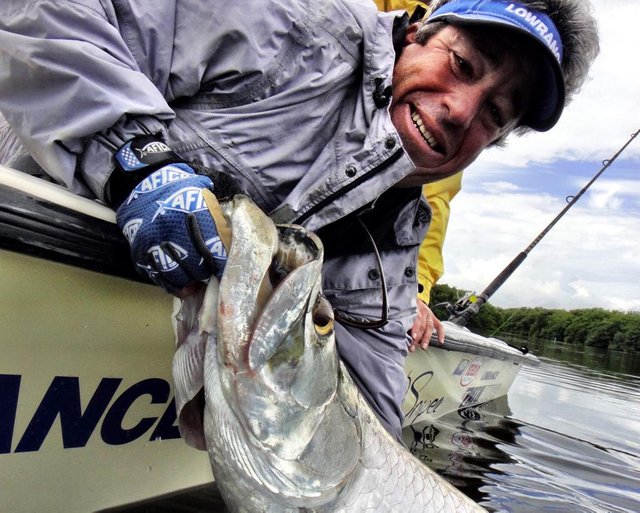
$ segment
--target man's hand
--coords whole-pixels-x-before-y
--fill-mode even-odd
[[[213,184],[210,178],[197,174],[189,165],[179,162],[166,165],[154,171],[137,185],[117,210],[117,223],[130,243],[132,258],[138,271],[175,295],[184,296],[198,284],[212,275],[221,276],[228,255],[218,228],[207,206],[207,196],[217,204],[212,192]]]
[[[409,351],[413,353],[418,345],[423,349],[427,349],[433,333],[437,333],[438,341],[440,344],[444,344],[444,338],[445,334],[443,325],[436,317],[429,308],[419,297],[417,300],[417,315],[413,325],[410,331],[411,341],[409,347]]]

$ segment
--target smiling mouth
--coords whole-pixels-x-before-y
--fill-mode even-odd
[[[435,151],[439,153],[443,153],[443,149],[438,143],[436,139],[425,127],[420,117],[417,112],[413,111],[411,113],[411,118],[414,124],[421,135],[429,147]]]

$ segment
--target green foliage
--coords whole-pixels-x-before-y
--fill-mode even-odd
[[[444,284],[436,284],[431,291],[431,307],[438,318],[442,320],[448,319],[450,314],[446,307],[441,305],[453,305],[466,294],[466,292],[449,286]],[[489,303],[485,303],[478,314],[472,317],[467,327],[473,331],[485,334],[490,334],[499,328],[503,321],[503,315],[500,309],[495,307]]]
[[[454,304],[457,300],[463,296],[465,292],[445,284],[437,284],[432,287],[430,294],[430,303],[432,306],[437,305],[443,303],[447,303]]]
[[[634,352],[640,352],[640,313],[635,312],[627,313],[594,308],[574,310],[546,309],[541,307],[509,309],[502,309],[486,303],[467,325],[471,330],[485,335],[513,335],[530,340],[552,340],[565,343]],[[465,295],[466,291],[438,283],[431,290],[431,307],[440,320],[448,319],[450,314],[445,307],[435,307],[442,303],[453,304]]]

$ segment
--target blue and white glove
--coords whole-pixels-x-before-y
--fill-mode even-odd
[[[209,177],[197,174],[163,143],[144,135],[128,142],[115,154],[120,176],[116,181],[118,190],[127,189],[128,185],[138,182],[116,210],[117,222],[131,246],[131,255],[139,273],[147,276],[171,293],[176,293],[187,286],[222,274],[227,256],[226,249],[205,200],[207,194],[212,197],[213,183]]]

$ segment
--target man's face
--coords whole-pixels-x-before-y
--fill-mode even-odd
[[[500,64],[495,64],[477,48],[463,28],[447,26],[429,38],[424,46],[415,42],[415,26],[411,26],[407,35],[406,45],[395,66],[393,78],[393,102],[391,106],[391,118],[411,159],[416,167],[415,171],[400,183],[406,186],[419,185],[449,176],[467,167],[485,148],[515,127],[528,100],[524,76],[514,57],[507,58]]]

